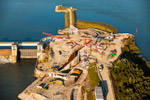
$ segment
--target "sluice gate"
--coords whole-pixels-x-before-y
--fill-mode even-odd
[[[43,42],[19,42],[21,43],[15,42],[0,42],[0,47],[12,47],[9,49],[0,49],[0,59],[11,59],[12,63],[18,62],[17,61],[17,59],[20,58],[37,58],[40,53],[42,53],[43,47]],[[32,49],[28,48],[26,49],[22,49],[18,48],[21,46],[31,47],[35,46],[34,47],[36,46],[38,48]]]

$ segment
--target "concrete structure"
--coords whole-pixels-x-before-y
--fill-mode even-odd
[[[69,26],[70,27],[66,28],[67,29],[63,32],[67,31],[65,32],[69,32],[70,35],[73,35],[78,34],[78,28],[75,27],[75,23],[76,19],[75,13],[74,13],[77,9],[70,7],[65,7],[61,5],[57,6],[56,5],[55,12],[60,12],[69,13],[68,19],[69,17],[69,24],[68,22]],[[67,20],[66,16],[65,19],[66,20]],[[62,30],[58,31],[61,33],[60,31]],[[61,8],[63,9],[58,9]]]
[[[19,54],[18,54],[20,58],[37,58],[37,49],[19,49],[18,52],[19,50]]]
[[[16,45],[21,46],[37,46],[39,42],[20,42]],[[11,45],[15,42],[0,42],[0,46],[13,46]]]
[[[16,42],[14,42],[11,47],[12,51],[12,63],[16,63],[17,62],[18,54],[18,43]]]
[[[6,47],[11,46],[11,49],[0,49],[0,59],[5,60],[3,59],[11,60],[12,63],[16,63],[18,58],[38,58],[38,54],[39,56],[43,51],[43,43],[42,41],[40,42],[19,42],[21,43],[15,42],[0,42],[0,47]],[[37,49],[19,49],[19,46],[25,46],[29,47],[33,46],[37,46]]]
[[[40,41],[37,45],[37,58],[38,58],[40,54],[41,56],[43,49],[43,42]]]
[[[100,87],[96,87],[95,90],[95,94],[96,100],[104,100],[102,88]]]

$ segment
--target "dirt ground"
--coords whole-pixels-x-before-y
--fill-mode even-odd
[[[110,77],[109,78],[110,74],[108,67],[108,63],[111,61],[114,62],[112,61],[116,60],[121,53],[121,46],[123,46],[122,42],[121,44],[121,39],[122,39],[128,34],[124,34],[122,35],[117,37],[117,35],[113,42],[110,43],[113,45],[109,45],[107,49],[105,51],[105,55],[100,55],[100,53],[96,52],[92,52],[92,55],[96,57],[98,62],[97,65],[98,66],[100,66],[100,64],[103,64],[104,66],[103,70],[101,71],[100,72],[101,75],[103,80],[102,85],[102,86],[104,90],[104,98],[105,96],[107,100],[115,100],[115,98],[113,88]],[[108,55],[109,53],[110,55],[110,50],[114,50],[115,48],[117,51],[116,56],[115,56],[112,58],[108,60],[109,59],[106,59]]]

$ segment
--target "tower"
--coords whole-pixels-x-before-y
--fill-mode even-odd
[[[12,51],[12,63],[16,63],[17,62],[18,54],[18,42],[14,42],[11,47]]]

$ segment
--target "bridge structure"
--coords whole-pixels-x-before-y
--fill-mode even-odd
[[[18,58],[38,58],[38,56],[42,53],[43,49],[43,42],[41,41],[39,42],[18,42],[20,43],[16,42],[0,42],[0,47],[11,47],[11,49],[0,49],[0,59],[11,59],[12,64],[13,63],[16,63]],[[31,49],[28,48],[26,49],[21,49],[18,47],[22,47],[20,46],[25,47],[31,47],[36,46],[37,48],[33,49],[29,48]]]

